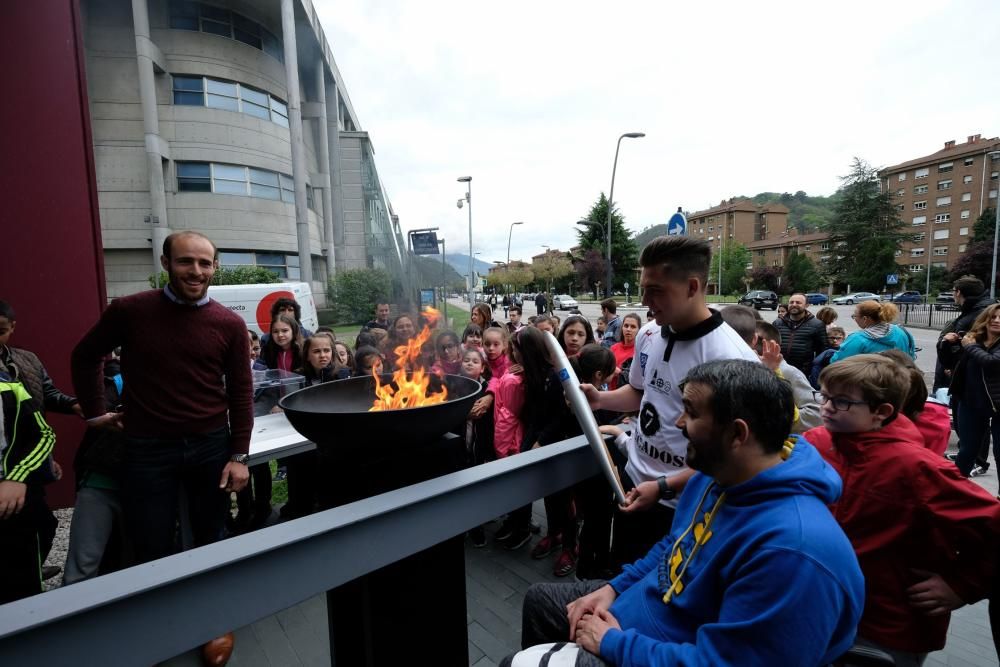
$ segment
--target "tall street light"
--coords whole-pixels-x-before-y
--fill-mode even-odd
[[[622,138],[641,138],[646,135],[641,132],[631,132],[620,135],[616,147],[616,151],[609,194],[608,209],[606,225],[607,243],[607,272],[605,290],[605,298],[611,297],[612,275],[612,260],[611,256],[612,244],[612,239],[611,230],[612,226],[613,194],[617,161]]]
[[[469,231],[469,277],[468,294],[470,311],[475,302],[474,299],[474,287],[473,283],[474,277],[473,258],[472,235],[471,193],[471,176],[464,176],[457,179],[458,182],[463,182],[467,184],[467,192],[465,196],[465,201],[468,205]],[[458,199],[458,207],[462,208],[462,200]]]
[[[446,272],[446,243],[444,238],[438,239],[438,243],[442,246],[442,294],[443,310],[445,326],[447,329],[449,326],[447,306],[448,290]]]
[[[510,250],[512,235],[513,226],[519,225],[523,225],[523,222],[513,222],[510,226],[509,231],[506,268],[509,272],[510,264]]]
[[[997,268],[998,237],[1000,237],[1000,192],[998,192],[998,196],[994,204],[995,214],[994,246],[993,251],[992,271],[990,277],[990,299],[992,303],[995,299],[996,278]],[[995,151],[990,153],[986,156],[994,160],[1000,159],[1000,151]]]

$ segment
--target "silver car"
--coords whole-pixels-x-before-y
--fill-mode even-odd
[[[853,305],[860,302],[869,300],[880,301],[879,295],[869,292],[855,292],[840,297],[834,298],[832,303],[839,305]]]
[[[554,308],[561,310],[567,310],[578,307],[578,302],[568,295],[556,295],[553,299]]]

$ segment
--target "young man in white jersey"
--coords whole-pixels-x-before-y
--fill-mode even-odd
[[[688,438],[674,423],[683,412],[683,401],[678,386],[691,369],[705,362],[720,359],[744,359],[759,362],[758,358],[733,329],[706,305],[705,292],[711,256],[711,246],[703,240],[682,236],[661,236],[646,245],[640,256],[642,301],[651,311],[655,321],[644,326],[637,334],[634,357],[627,385],[611,392],[600,392],[590,385],[582,385],[592,408],[621,412],[639,412],[627,444],[627,462],[622,480],[628,494],[626,507],[616,514],[612,550],[612,565],[630,563],[644,555],[670,528],[679,493],[693,473],[686,465]]]

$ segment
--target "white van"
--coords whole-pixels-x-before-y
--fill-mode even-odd
[[[301,306],[301,326],[313,332],[319,327],[317,311],[309,285],[303,282],[286,283],[210,286],[207,295],[243,318],[248,328],[260,334],[267,333],[271,321],[270,313],[272,305],[280,298],[292,298]]]

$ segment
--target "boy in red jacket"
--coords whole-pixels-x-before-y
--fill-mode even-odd
[[[921,665],[926,654],[944,647],[951,610],[986,597],[990,589],[1000,528],[1000,503],[984,490],[961,475],[955,465],[924,447],[922,434],[899,410],[909,390],[908,372],[886,357],[864,353],[830,365],[820,375],[821,391],[817,393],[824,425],[804,434],[842,478],[844,486],[841,499],[830,508],[854,547],[866,581],[866,604],[858,630],[858,641],[878,647],[894,656],[897,665]]]

